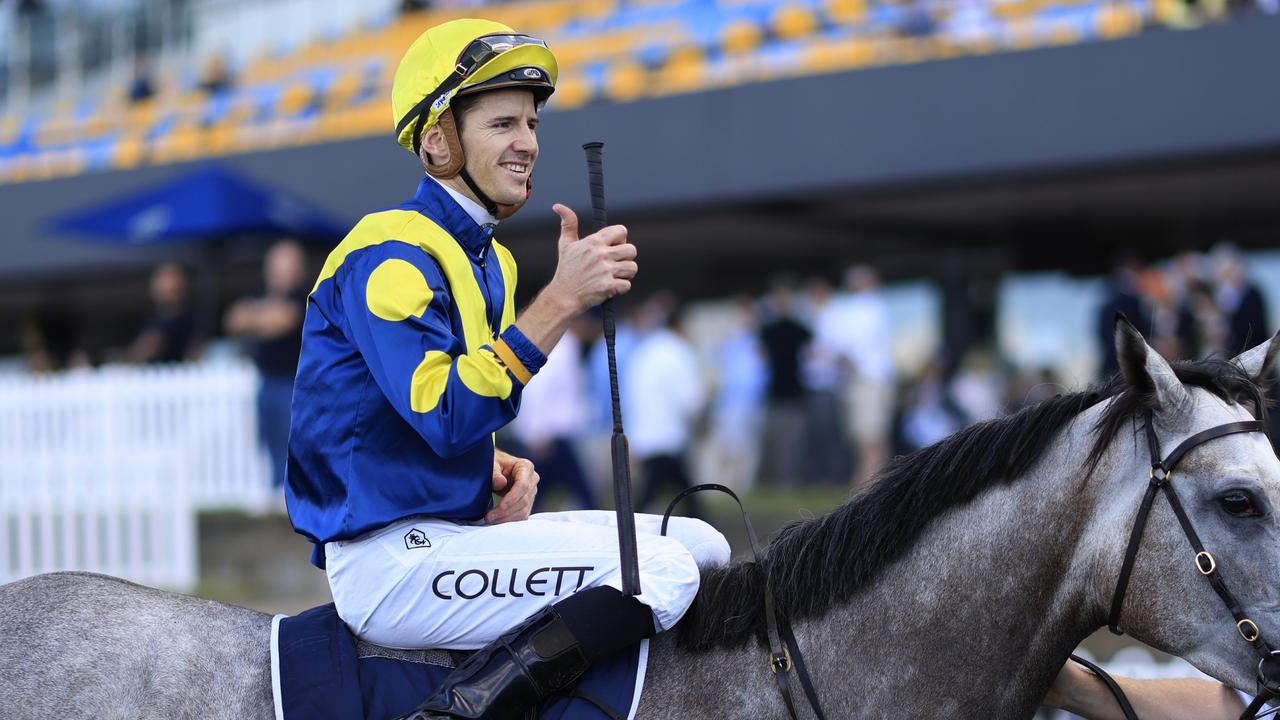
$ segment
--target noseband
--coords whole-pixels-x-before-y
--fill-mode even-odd
[[[1120,620],[1124,597],[1155,495],[1162,489],[1195,554],[1193,561],[1198,572],[1206,578],[1235,620],[1238,636],[1252,647],[1259,656],[1257,697],[1242,716],[1242,720],[1254,718],[1267,701],[1280,695],[1280,654],[1264,639],[1256,623],[1246,615],[1241,605],[1227,587],[1214,557],[1203,545],[1184,509],[1171,482],[1173,470],[1188,451],[1208,441],[1233,434],[1258,432],[1266,433],[1260,421],[1247,421],[1228,423],[1210,428],[1189,437],[1162,459],[1159,443],[1155,430],[1152,411],[1148,410],[1145,416],[1145,431],[1152,460],[1148,485],[1133,526],[1111,606],[1109,621],[1110,630],[1117,635],[1123,634],[1120,628]],[[1114,682],[1108,684],[1130,720],[1137,720],[1131,708]]]

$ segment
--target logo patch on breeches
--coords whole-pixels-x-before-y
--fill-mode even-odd
[[[424,532],[416,528],[412,528],[404,537],[406,549],[430,548],[432,545],[429,539]]]

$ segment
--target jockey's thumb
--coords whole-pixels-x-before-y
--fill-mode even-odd
[[[560,217],[560,234],[558,244],[559,248],[563,249],[567,245],[579,239],[578,230],[578,219],[573,210],[562,204],[556,203],[552,208],[555,213]]]

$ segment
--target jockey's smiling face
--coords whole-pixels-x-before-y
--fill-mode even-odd
[[[466,159],[466,169],[482,191],[498,204],[518,204],[526,198],[529,179],[539,151],[536,130],[539,121],[532,92],[524,89],[505,89],[485,92],[467,100],[458,119],[460,137]],[[459,190],[469,196],[473,195],[463,182]]]

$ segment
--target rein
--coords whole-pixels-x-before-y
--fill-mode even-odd
[[[790,673],[794,669],[807,701],[815,717],[819,720],[826,720],[798,643],[786,617],[777,610],[771,587],[771,581],[755,531],[741,500],[733,490],[721,484],[708,483],[689,487],[679,493],[669,504],[663,516],[660,532],[665,537],[669,519],[677,505],[685,498],[697,492],[711,490],[722,492],[730,496],[738,505],[757,567],[765,571],[764,612],[769,650],[767,662],[791,719],[799,720],[790,686]]]
[[[1147,489],[1142,501],[1131,533],[1114,595],[1108,624],[1111,632],[1121,636],[1120,621],[1124,597],[1155,495],[1162,490],[1195,554],[1194,563],[1198,572],[1206,578],[1235,620],[1238,635],[1253,648],[1260,658],[1258,669],[1258,692],[1240,720],[1253,720],[1268,700],[1280,696],[1280,651],[1275,650],[1263,637],[1256,623],[1246,615],[1240,603],[1227,587],[1213,555],[1206,550],[1187,515],[1171,482],[1173,470],[1188,451],[1208,441],[1234,434],[1266,431],[1259,421],[1232,422],[1210,428],[1189,437],[1162,459],[1159,443],[1154,427],[1153,412],[1149,409],[1144,417],[1145,432],[1152,461]],[[1138,719],[1120,687],[1099,668],[1073,655],[1071,659],[1086,666],[1103,680],[1116,698],[1128,720]]]

